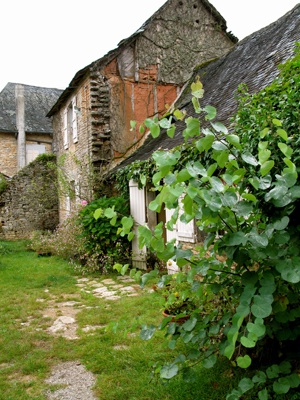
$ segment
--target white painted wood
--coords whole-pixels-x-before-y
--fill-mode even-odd
[[[78,141],[78,135],[77,118],[77,114],[75,110],[76,106],[76,98],[75,96],[72,100],[72,129],[73,143],[77,143]]]
[[[134,181],[130,180],[129,184],[130,198],[130,208],[131,214],[135,222],[134,226],[134,230],[135,236],[132,241],[132,252],[133,250],[132,262],[133,266],[140,269],[146,269],[146,255],[147,253],[145,245],[141,250],[139,247],[138,242],[138,238],[137,233],[139,225],[145,225],[146,221],[146,210],[145,189],[139,189],[138,184]]]
[[[66,107],[64,111],[63,118],[63,129],[64,145],[64,149],[68,149],[69,145],[68,134],[68,107]]]

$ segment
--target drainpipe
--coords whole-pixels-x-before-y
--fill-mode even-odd
[[[17,137],[17,150],[18,166],[18,170],[22,169],[26,164],[26,149],[25,126],[25,107],[24,90],[24,86],[18,83],[15,88],[16,108],[16,118],[17,132],[18,130]]]

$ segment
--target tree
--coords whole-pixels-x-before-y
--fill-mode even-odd
[[[299,150],[293,146],[299,142],[300,54],[298,47],[295,57],[286,63],[277,79],[258,96],[251,96],[244,91],[236,118],[236,131],[229,132],[225,126],[215,120],[217,111],[212,107],[201,108],[200,100],[203,95],[203,87],[199,80],[192,84],[193,104],[199,118],[185,116],[179,110],[175,111],[176,117],[184,120],[186,126],[183,132],[184,144],[170,151],[156,151],[153,155],[156,171],[151,180],[158,194],[149,206],[152,211],[160,212],[162,207],[175,210],[168,226],[170,230],[177,219],[179,207],[178,199],[183,198],[183,213],[180,218],[184,223],[196,219],[198,227],[206,233],[204,245],[197,248],[197,253],[177,247],[174,242],[165,244],[161,238],[162,224],[158,225],[153,232],[146,226],[139,227],[139,242],[163,260],[173,259],[181,267],[185,266],[188,272],[178,274],[177,281],[187,281],[190,285],[190,292],[199,296],[202,306],[193,312],[190,319],[182,325],[165,320],[160,327],[166,331],[170,346],[174,347],[177,341],[182,340],[186,346],[186,352],[178,356],[173,364],[161,367],[159,373],[162,378],[170,379],[182,369],[186,373],[195,362],[201,359],[204,367],[212,368],[219,356],[225,356],[236,366],[250,370],[232,393],[227,395],[227,400],[239,399],[246,394],[257,395],[260,400],[271,398],[271,393],[282,395],[300,386],[300,378],[297,372],[297,351],[300,341],[300,269],[299,208],[300,188],[297,165]],[[154,137],[158,136],[161,128],[167,129],[170,135],[174,134],[173,120],[165,118],[146,123]],[[155,332],[152,326],[143,328],[142,337],[149,339]],[[143,285],[154,273],[141,276]],[[158,285],[163,285],[169,278],[163,275]],[[205,120],[209,125],[201,129],[200,119]],[[279,93],[283,94],[282,87],[287,88],[281,103]],[[261,98],[268,99],[266,108],[261,102]],[[285,107],[285,102],[293,104],[293,113],[290,107]],[[218,237],[220,231],[225,233]]]

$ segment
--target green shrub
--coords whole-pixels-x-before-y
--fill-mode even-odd
[[[127,262],[130,256],[129,243],[128,238],[119,236],[118,231],[121,226],[121,218],[129,214],[129,207],[128,200],[122,197],[102,197],[91,202],[82,209],[79,214],[79,222],[82,229],[82,238],[84,238],[84,245],[85,253],[81,255],[80,259],[84,265],[88,265],[93,269],[101,269],[105,271],[112,268],[115,263],[122,263]],[[112,220],[105,215],[103,209],[109,209],[118,213],[118,216]]]

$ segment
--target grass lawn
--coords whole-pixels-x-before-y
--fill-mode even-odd
[[[136,297],[123,297],[119,300],[109,302],[84,291],[76,285],[78,276],[65,261],[56,257],[39,257],[34,252],[26,251],[26,242],[0,242],[0,400],[46,400],[45,392],[50,386],[45,381],[51,373],[51,368],[60,362],[78,360],[96,376],[95,394],[101,399],[110,400],[192,400],[223,400],[234,384],[233,374],[229,364],[224,361],[210,371],[197,366],[197,379],[191,383],[185,383],[180,376],[166,383],[151,378],[152,365],[157,362],[172,360],[176,353],[167,347],[161,332],[149,341],[140,340],[140,331],[143,324],[159,324],[161,320],[162,300],[160,294],[146,292]],[[51,320],[43,314],[51,302],[53,308],[61,301],[76,300],[86,307],[77,310],[76,318],[78,339],[70,340],[61,336],[52,336],[47,330],[51,324]],[[108,276],[94,275],[93,278],[100,281],[109,278],[116,279],[115,275]],[[97,330],[88,332],[83,329],[87,326],[98,326]]]

